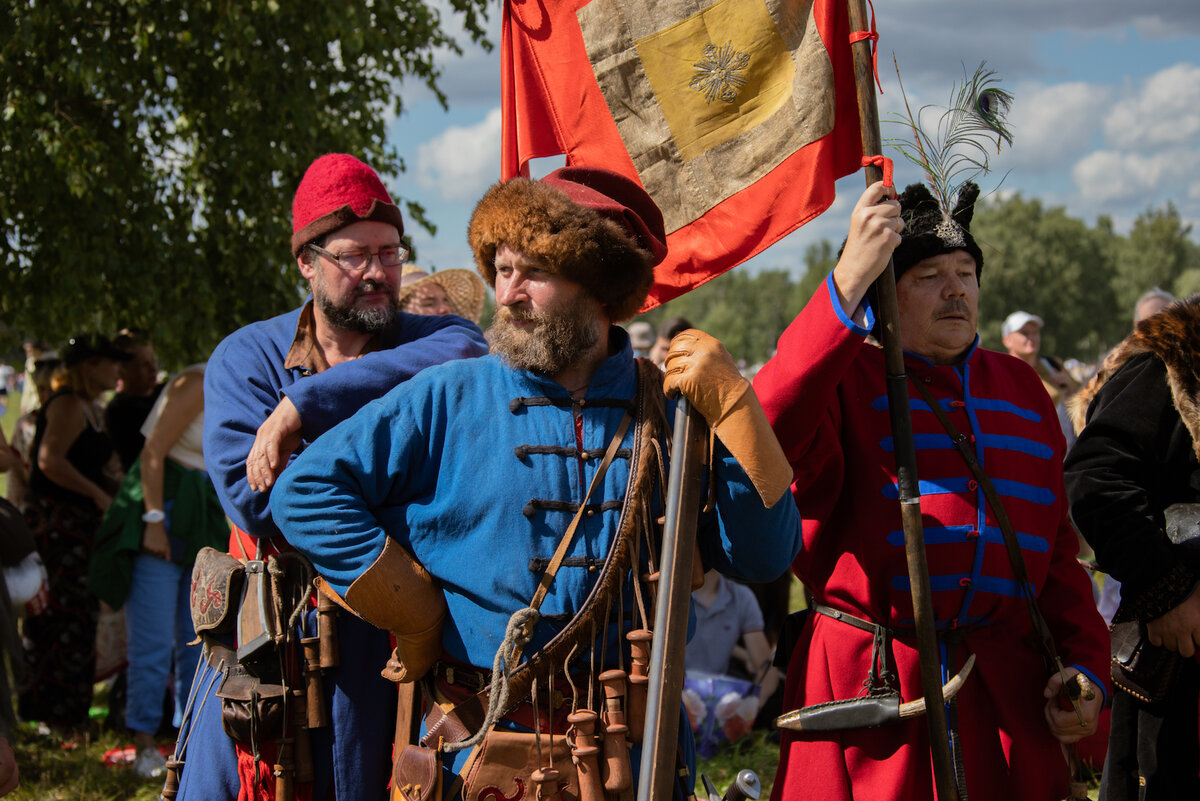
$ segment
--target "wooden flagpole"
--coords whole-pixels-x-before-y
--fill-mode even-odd
[[[922,687],[925,698],[935,785],[938,801],[957,801],[958,797],[944,705],[941,665],[924,542],[914,440],[898,319],[899,315],[894,267],[889,257],[889,263],[874,285],[885,360],[887,394],[893,435],[898,488],[914,612]],[[863,39],[851,45],[858,102],[863,154],[868,157],[882,153],[880,127],[875,91],[871,40]],[[865,0],[848,0],[850,31],[865,31],[870,29]],[[882,179],[881,167],[866,166],[866,181],[868,186]]]

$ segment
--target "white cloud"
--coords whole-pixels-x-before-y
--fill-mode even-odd
[[[1060,164],[1090,145],[1110,106],[1110,88],[1079,82],[1072,82],[1043,87],[1024,86],[1015,93],[1016,100],[1008,118],[1014,139],[1011,155],[1015,169],[1043,169]]]
[[[472,126],[450,126],[433,139],[418,145],[416,158],[417,182],[424,188],[434,190],[446,200],[474,204],[488,186],[499,178],[501,110],[497,107],[492,109],[482,121]]]
[[[1141,90],[1117,103],[1105,124],[1105,132],[1111,145],[1118,148],[1144,150],[1187,144],[1195,145],[1200,137],[1200,66],[1192,64],[1180,64],[1156,73],[1147,80]]]
[[[1105,150],[1090,153],[1073,166],[1072,176],[1082,198],[1094,204],[1117,204],[1128,209],[1157,204],[1161,197],[1190,197],[1197,193],[1197,182],[1189,177],[1196,175],[1200,164],[1200,154],[1190,149],[1166,149],[1147,154]]]

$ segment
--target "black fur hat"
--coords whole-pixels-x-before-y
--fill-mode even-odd
[[[984,256],[969,230],[973,216],[975,203],[980,191],[975,183],[967,182],[960,189],[956,205],[951,215],[945,214],[927,187],[923,183],[910,184],[899,197],[902,217],[905,223],[901,243],[892,254],[895,274],[897,281],[904,272],[921,260],[960,249],[967,251],[975,259],[977,279],[981,274]]]

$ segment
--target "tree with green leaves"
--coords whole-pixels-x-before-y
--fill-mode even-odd
[[[985,346],[1001,350],[1000,327],[1006,315],[1022,309],[1045,319],[1042,353],[1088,360],[1096,359],[1128,332],[1129,315],[1119,313],[1112,289],[1114,235],[1102,228],[1089,229],[1083,222],[1068,216],[1062,207],[1045,209],[1040,201],[1016,196],[978,206],[972,231],[985,254],[980,296],[980,334]]]
[[[151,332],[168,363],[202,358],[222,336],[246,323],[295,306],[301,283],[288,251],[290,199],[307,164],[325,152],[351,152],[387,176],[405,169],[395,150],[384,143],[389,120],[405,108],[397,90],[401,78],[415,78],[438,94],[434,51],[460,49],[446,32],[436,3],[419,0],[381,0],[368,4],[297,4],[266,0],[126,0],[120,3],[85,0],[57,3],[3,0],[6,35],[0,43],[0,70],[4,84],[3,123],[0,127],[0,207],[5,227],[0,264],[0,347],[25,334],[56,341],[77,330],[138,326]],[[489,47],[483,29],[487,0],[449,0],[470,38]],[[417,203],[400,193],[410,220],[432,229]]]
[[[1198,289],[1196,278],[1200,270],[1200,251],[1190,238],[1192,227],[1183,223],[1174,205],[1168,204],[1164,208],[1148,210],[1137,217],[1129,234],[1116,249],[1113,280],[1113,290],[1120,308],[1125,311],[1126,318],[1131,318],[1136,300],[1148,290],[1157,287],[1170,291],[1182,298]],[[1180,281],[1187,274],[1187,280]]]

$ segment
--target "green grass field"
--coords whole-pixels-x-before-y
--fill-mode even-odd
[[[15,734],[14,746],[21,775],[21,787],[7,798],[33,801],[152,801],[157,798],[162,783],[139,780],[128,767],[112,767],[102,764],[105,751],[130,745],[129,737],[105,730],[96,738],[73,750],[63,750],[61,740],[53,736],[39,736],[32,725],[23,724]],[[723,792],[739,771],[748,768],[757,772],[763,785],[765,798],[769,793],[778,757],[778,746],[768,740],[767,732],[755,731],[745,739],[698,765],[698,771],[705,774]]]

